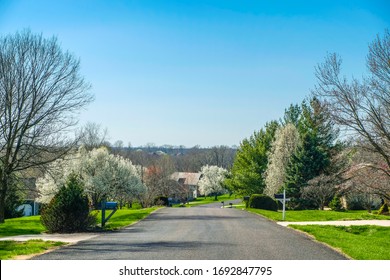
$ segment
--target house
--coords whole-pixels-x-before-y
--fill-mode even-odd
[[[176,172],[171,175],[171,179],[176,182],[177,182],[184,195],[187,200],[188,201],[193,200],[193,199],[198,197],[199,195],[199,189],[198,185],[200,178],[201,180],[202,175],[201,173],[181,172]]]

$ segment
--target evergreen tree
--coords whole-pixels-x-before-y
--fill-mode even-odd
[[[72,174],[68,177],[66,184],[62,186],[57,194],[53,198],[49,204],[42,210],[41,221],[42,223],[50,233],[58,232],[59,233],[68,233],[85,231],[90,227],[96,224],[96,216],[92,215],[89,210],[89,201],[87,196],[84,192],[82,182],[76,175]]]
[[[302,112],[298,127],[301,137],[301,143],[296,151],[292,156],[286,170],[286,179],[285,186],[287,195],[293,199],[293,205],[300,208],[308,207],[300,198],[302,189],[307,185],[307,182],[322,173],[326,173],[331,161],[332,150],[335,148],[334,142],[337,137],[338,133],[328,115],[326,109],[316,98],[310,100],[310,106],[305,102],[302,103]]]
[[[302,111],[301,107],[297,104],[293,105],[292,103],[287,110],[286,108],[284,114],[283,119],[280,120],[280,122],[282,126],[286,126],[288,124],[292,124],[296,127],[298,127],[299,122],[302,112]]]
[[[263,193],[265,186],[264,172],[266,171],[268,160],[268,155],[271,148],[271,145],[274,139],[275,132],[279,125],[277,121],[273,121],[266,124],[265,129],[261,129],[259,132],[255,132],[249,139],[244,139],[241,143],[236,155],[231,172],[231,176],[226,181],[226,183],[230,189],[240,194],[249,195],[257,193],[259,194]]]

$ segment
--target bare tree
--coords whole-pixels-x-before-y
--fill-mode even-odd
[[[302,197],[309,200],[313,202],[318,206],[320,210],[324,210],[326,203],[332,199],[336,192],[335,184],[336,185],[338,181],[337,176],[333,175],[329,175],[321,174],[308,182],[308,186],[304,187],[302,193]]]
[[[357,144],[365,150],[379,155],[386,164],[374,167],[380,169],[390,177],[390,65],[390,35],[389,30],[385,30],[383,37],[378,36],[369,47],[369,52],[367,58],[367,65],[370,75],[362,80],[353,79],[349,82],[345,77],[341,77],[341,58],[335,54],[328,55],[324,63],[319,65],[316,69],[316,76],[318,80],[318,84],[313,93],[316,96],[328,104],[331,117],[342,127],[348,132],[352,132],[354,136],[360,140]]]
[[[32,168],[42,166],[53,161],[67,153],[73,146],[75,139],[70,139],[68,135],[77,122],[76,113],[92,101],[93,97],[89,93],[90,86],[80,74],[80,61],[69,53],[61,50],[56,38],[46,39],[29,31],[24,31],[13,35],[4,36],[0,38],[0,223],[4,223],[4,208],[6,196],[19,172]]]
[[[80,143],[85,146],[86,150],[92,150],[98,148],[107,144],[108,138],[108,132],[107,128],[102,128],[101,124],[99,124],[92,122],[88,122],[83,126],[79,132],[80,136]]]
[[[349,167],[344,174],[344,182],[341,186],[341,189],[345,192],[349,192],[365,194],[370,198],[377,196],[390,202],[390,181],[388,175],[384,170],[386,170],[386,164],[381,156],[375,153],[364,151],[366,150],[357,150],[353,156]],[[368,204],[369,207],[372,204]]]
[[[214,146],[210,148],[206,155],[207,155],[207,161],[205,165],[213,165],[227,169],[229,169],[232,167],[235,155],[235,150],[227,146],[220,145],[222,146]]]

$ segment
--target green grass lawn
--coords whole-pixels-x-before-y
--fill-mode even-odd
[[[35,234],[39,234],[45,231],[45,227],[41,224],[40,220],[40,216],[30,216],[28,217],[24,217],[11,219],[7,219],[6,218],[5,223],[0,224],[0,237],[14,236],[17,235]]]
[[[18,256],[23,255],[30,255],[40,253],[49,249],[64,245],[67,243],[50,241],[34,240],[30,240],[25,242],[11,241],[0,241],[0,260],[12,259]]]
[[[287,210],[286,213],[286,221],[294,222],[307,221],[325,221],[348,220],[371,220],[375,219],[382,220],[390,220],[390,216],[378,215],[369,213],[365,210],[354,210],[341,212],[333,211],[311,210]],[[259,214],[265,217],[275,221],[282,221],[282,211],[278,211],[278,212],[259,209],[246,208],[247,211]]]
[[[130,209],[121,209],[117,210],[115,214],[109,219],[105,226],[105,230],[113,230],[130,225],[144,218],[150,214],[152,212],[158,209],[158,207],[150,207],[152,208],[134,209],[136,210]],[[101,211],[99,211],[98,216],[98,223],[101,223]],[[106,212],[106,218],[112,212],[108,209]]]
[[[390,232],[390,227],[370,226],[334,226],[312,225],[291,225],[291,227],[308,233],[313,236],[319,241],[326,243],[335,248],[339,249],[344,253],[354,259],[361,260],[390,260],[390,244],[389,240]]]

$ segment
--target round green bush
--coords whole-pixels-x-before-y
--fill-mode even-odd
[[[87,197],[84,193],[81,180],[74,175],[71,175],[65,185],[61,187],[58,193],[56,194],[47,207],[42,210],[41,219],[42,223],[50,233],[68,233],[85,231],[90,227],[96,224],[96,216],[91,215],[89,209],[89,202]]]
[[[333,198],[329,204],[329,206],[332,210],[337,211],[341,211],[343,210],[342,201],[341,203],[341,198],[340,196],[336,194]]]
[[[253,208],[260,209],[276,211],[278,210],[278,206],[276,201],[272,198],[266,195],[260,194],[253,194],[250,198],[248,204],[249,208]]]

